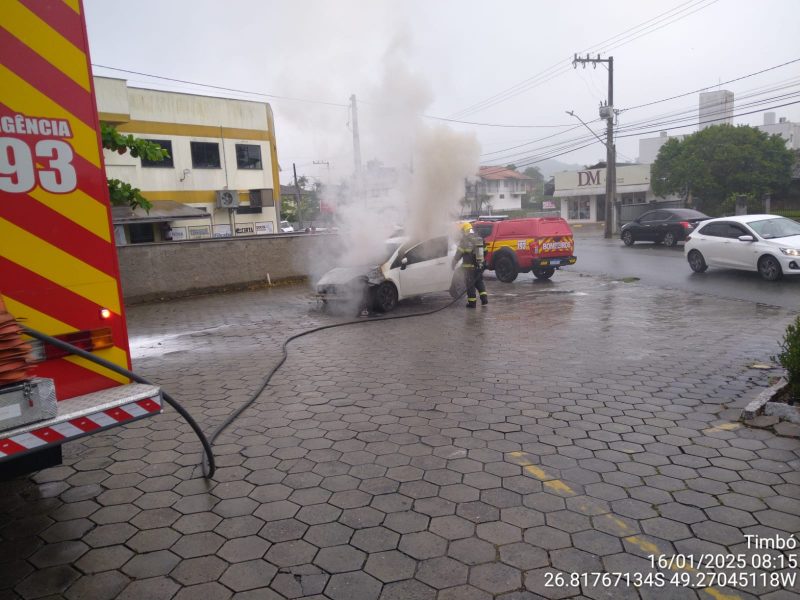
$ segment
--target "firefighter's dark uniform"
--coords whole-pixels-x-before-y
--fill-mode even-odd
[[[479,295],[482,305],[488,305],[488,297],[482,275],[483,271],[483,265],[479,263],[476,253],[478,247],[483,247],[483,239],[479,236],[473,233],[464,233],[462,236],[452,263],[453,269],[461,258],[462,262],[461,268],[467,290],[467,308],[476,308],[476,289]]]

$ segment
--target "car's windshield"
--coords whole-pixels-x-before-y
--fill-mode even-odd
[[[401,244],[397,242],[386,242],[385,248],[380,264],[382,264],[389,260],[400,246]]]
[[[765,239],[770,239],[800,235],[800,223],[784,217],[778,217],[773,219],[767,219],[748,222],[747,225],[753,229],[759,236]]]

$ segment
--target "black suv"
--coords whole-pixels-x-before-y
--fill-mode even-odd
[[[683,241],[694,230],[698,223],[711,217],[695,210],[683,208],[664,208],[646,212],[633,221],[624,225],[621,230],[621,239],[627,246],[631,246],[638,241],[648,241],[658,243],[662,243],[667,246],[675,246],[678,241]]]

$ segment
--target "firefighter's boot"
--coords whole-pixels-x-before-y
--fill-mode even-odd
[[[488,296],[487,292],[483,291],[484,292],[480,292],[480,300],[482,305],[484,306],[488,305]]]
[[[467,300],[466,308],[476,308],[476,299],[474,298],[468,298]]]

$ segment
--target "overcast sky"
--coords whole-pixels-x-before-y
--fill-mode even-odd
[[[274,111],[282,182],[287,182],[294,161],[300,173],[323,177],[328,166],[312,163],[327,160],[334,172],[345,176],[352,167],[352,137],[348,105],[350,94],[357,94],[364,161],[374,158],[391,161],[390,145],[404,132],[386,126],[385,106],[402,107],[436,124],[432,116],[495,125],[537,125],[541,128],[500,127],[451,123],[453,129],[475,132],[482,149],[481,164],[533,164],[552,155],[566,163],[588,164],[605,158],[605,147],[565,111],[572,110],[602,134],[605,125],[597,121],[599,102],[606,100],[608,73],[604,66],[571,69],[571,55],[589,50],[614,57],[614,106],[623,110],[717,84],[800,58],[800,2],[794,0],[549,1],[483,0],[270,0],[171,0],[84,0],[92,59],[97,64],[170,78],[317,102],[287,100],[208,89],[95,67],[95,74],[126,78],[129,85],[270,101]],[[722,86],[736,94],[735,113],[757,112],[736,117],[736,124],[762,124],[765,109],[800,101],[800,61]],[[639,133],[665,129],[674,134],[691,133],[696,127],[677,128],[697,120],[698,94],[619,113],[619,133],[618,144],[619,161],[637,160]],[[772,109],[789,120],[800,121],[800,103]],[[668,113],[680,123],[659,125]]]

